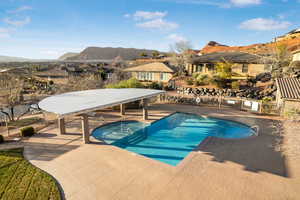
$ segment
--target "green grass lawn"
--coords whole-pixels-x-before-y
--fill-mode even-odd
[[[61,198],[59,190],[57,185],[54,179],[46,173],[30,164],[23,156],[23,149],[14,149],[12,150],[4,150],[0,151],[0,199],[15,200],[22,200],[20,199],[31,200],[43,199],[48,200],[60,200]]]

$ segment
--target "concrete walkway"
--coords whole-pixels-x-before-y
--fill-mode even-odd
[[[252,125],[259,125],[261,129],[259,136],[240,140],[228,140],[213,138],[208,140],[196,150],[192,152],[176,167],[171,166],[127,151],[116,147],[95,142],[87,145],[82,145],[82,139],[80,134],[80,121],[70,123],[67,130],[69,134],[61,136],[56,135],[58,130],[55,126],[42,130],[41,134],[37,135],[26,142],[24,155],[30,162],[54,176],[62,186],[66,199],[81,199],[119,200],[162,199],[166,200],[231,199],[279,199],[300,199],[300,188],[299,167],[289,167],[289,160],[277,148],[283,140],[276,127],[279,122],[271,119],[228,109],[219,110],[192,106],[170,105],[156,105],[151,107],[150,120],[156,120],[175,111],[189,112],[239,121]],[[107,122],[120,119],[115,113],[106,113]],[[128,114],[130,119],[141,118],[141,113],[133,112]],[[91,129],[100,124],[96,120],[91,123]]]

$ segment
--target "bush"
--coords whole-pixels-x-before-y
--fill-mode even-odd
[[[205,85],[209,85],[209,84],[211,80],[211,78],[206,74],[202,74],[197,77],[197,82],[198,80],[199,85],[203,85],[201,86]]]
[[[231,83],[232,90],[233,89],[240,89],[240,83],[237,81],[235,81]]]
[[[196,79],[201,75],[198,73],[193,73],[192,76],[195,80]]]
[[[120,81],[119,83],[115,84],[110,84],[105,87],[108,88],[143,88],[144,86],[140,81],[135,78],[130,78],[132,79]]]
[[[148,88],[153,89],[162,90],[163,88],[163,84],[161,83],[153,82],[149,84],[148,87]]]
[[[22,138],[23,137],[30,137],[34,135],[35,133],[35,131],[33,127],[27,127],[23,128],[20,130]]]
[[[0,144],[3,143],[4,143],[4,138],[1,134],[0,136]]]
[[[186,79],[186,84],[189,85],[193,85],[193,81],[194,83],[193,79]]]

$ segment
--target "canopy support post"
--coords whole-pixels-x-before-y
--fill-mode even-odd
[[[142,100],[143,108],[143,120],[148,120],[148,99],[144,99]]]
[[[90,143],[90,135],[89,128],[88,115],[86,114],[82,114],[84,115],[81,115],[82,124],[82,128],[83,140],[84,144],[86,144]]]
[[[66,134],[65,119],[63,118],[58,118],[59,133],[61,135],[62,135]]]
[[[120,104],[120,115],[123,116],[125,115],[125,104]]]

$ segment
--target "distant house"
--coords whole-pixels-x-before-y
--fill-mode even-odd
[[[300,49],[297,50],[293,52],[292,51],[293,57],[293,62],[300,62]]]
[[[173,75],[176,71],[174,68],[165,63],[155,62],[153,63],[147,64],[134,67],[125,69],[124,71],[126,72],[130,72],[132,76],[141,81],[158,82],[162,82],[166,83],[170,81],[172,79]]]
[[[293,39],[295,37],[300,37],[300,28],[296,29],[295,29],[291,31],[284,35],[280,36],[276,38],[275,39],[274,41],[276,42],[281,41],[287,39]]]
[[[278,88],[276,98],[277,108],[281,108],[282,114],[293,110],[297,110],[300,111],[300,80],[296,78],[280,78],[276,80],[277,88]]]
[[[214,53],[206,54],[192,58],[186,65],[186,70],[188,73],[188,75],[192,75],[193,73],[197,73],[212,74],[216,72],[216,64],[219,63],[226,62],[233,63],[232,71],[236,73],[244,76],[248,75],[251,76],[255,76],[259,74],[271,70],[267,60],[260,56],[252,54],[240,52],[218,52]]]

